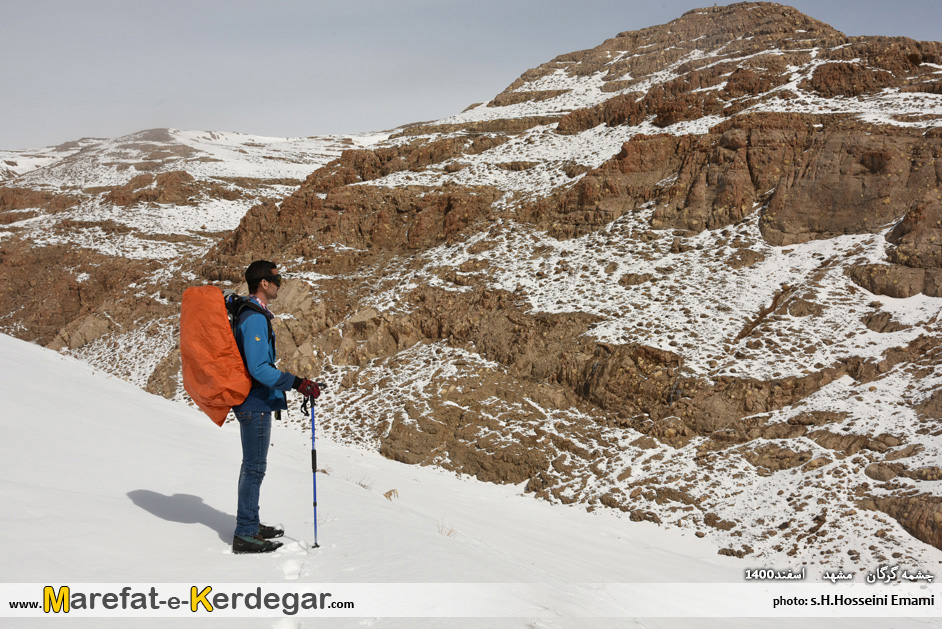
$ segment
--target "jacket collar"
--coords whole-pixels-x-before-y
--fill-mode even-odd
[[[269,319],[273,319],[274,317],[273,313],[253,295],[249,295],[249,299],[254,303],[258,305],[264,312],[265,316]]]

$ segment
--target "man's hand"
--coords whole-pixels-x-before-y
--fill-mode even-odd
[[[294,388],[305,397],[309,397],[315,400],[320,394],[320,389],[316,383],[308,379],[295,378]]]

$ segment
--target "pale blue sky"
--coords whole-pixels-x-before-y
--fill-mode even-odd
[[[230,131],[273,136],[303,136],[389,129],[404,123],[435,119],[457,113],[471,103],[488,100],[528,69],[564,53],[593,47],[617,33],[668,22],[690,9],[714,4],[700,0],[637,1],[633,0],[325,0],[318,2],[294,0],[241,1],[203,0],[0,0],[0,149],[36,148],[88,136],[113,137],[152,127]],[[880,1],[874,0],[799,0],[791,5],[849,35],[901,35],[923,40],[942,40],[942,3],[937,0]]]

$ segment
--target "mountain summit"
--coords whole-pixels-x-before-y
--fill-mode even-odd
[[[286,140],[229,134],[156,130],[114,140],[85,140],[55,149],[0,154],[7,175],[0,193],[0,291],[8,306],[1,324],[4,332],[68,352],[169,398],[182,399],[176,329],[180,296],[185,286],[209,282],[236,287],[248,261],[275,259],[288,279],[277,302],[276,334],[286,369],[330,382],[332,392],[319,407],[328,434],[410,464],[436,465],[497,483],[513,483],[547,501],[618,510],[629,518],[686,527],[714,540],[722,554],[865,567],[890,558],[917,563],[942,558],[940,439],[942,362],[942,46],[903,38],[849,37],[785,5],[744,3],[692,11],[668,24],[620,34],[593,49],[566,54],[525,73],[498,96],[454,116],[377,135]]]

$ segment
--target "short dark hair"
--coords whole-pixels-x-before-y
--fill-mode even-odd
[[[258,260],[251,263],[245,271],[245,279],[248,285],[248,292],[251,294],[257,293],[261,280],[271,277],[273,269],[277,268],[277,264],[266,260]]]

